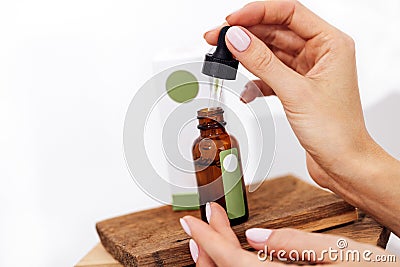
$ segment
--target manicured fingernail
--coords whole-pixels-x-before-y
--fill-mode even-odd
[[[210,223],[211,213],[211,209],[210,204],[208,201],[206,204],[206,209],[205,207],[206,214],[207,222]]]
[[[241,94],[240,99],[243,103],[248,103],[249,101],[248,102],[249,98],[248,100],[249,89],[249,85],[247,84],[246,84],[244,89]]]
[[[189,243],[189,247],[192,258],[195,263],[196,263],[198,259],[199,251],[198,247],[196,243],[193,239],[190,239]]]
[[[240,27],[236,26],[233,26],[228,29],[226,36],[227,38],[234,48],[240,52],[244,51],[249,47],[251,39],[250,38]]]
[[[247,230],[246,230],[245,234],[247,238],[253,242],[258,243],[263,243],[268,239],[272,232],[272,230],[260,228],[252,228]]]
[[[189,227],[185,220],[182,218],[180,218],[180,223],[183,229],[186,233],[187,235],[191,236],[191,232]]]
[[[250,82],[245,85],[245,88],[241,94],[241,101],[245,103],[249,103],[255,99],[257,97],[262,96],[262,94],[260,90],[256,85],[255,83],[251,82]]]
[[[240,101],[246,104],[249,102],[247,98],[247,94],[245,93],[243,93],[240,97]]]

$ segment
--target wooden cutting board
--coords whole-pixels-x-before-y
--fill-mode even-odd
[[[319,231],[320,232],[326,234],[332,234],[345,237],[356,241],[379,246],[385,249],[390,235],[390,231],[379,224],[375,220],[359,211],[358,220],[355,222]],[[101,243],[98,243],[95,247],[88,252],[74,267],[121,267],[123,266],[106,251]]]
[[[357,214],[354,208],[335,195],[310,185],[292,176],[287,176],[265,181],[257,191],[248,194],[249,212],[250,216],[248,221],[233,228],[244,248],[249,248],[244,233],[246,229],[254,227],[275,228],[290,227],[312,231],[320,230],[343,224],[357,220]],[[179,218],[189,214],[200,218],[200,211],[172,211],[171,206],[163,206],[158,208],[142,211],[98,222],[96,226],[101,241],[105,249],[116,259],[126,266],[184,266],[192,264],[191,258],[188,247],[189,238],[180,227]]]

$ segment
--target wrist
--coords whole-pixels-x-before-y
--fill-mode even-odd
[[[357,206],[362,200],[367,192],[365,192],[367,188],[370,189],[372,180],[383,172],[383,169],[387,168],[389,155],[377,144],[366,130],[364,135],[358,138],[355,145],[350,147],[347,152],[342,154],[341,159],[336,162],[332,172],[329,175],[333,178],[328,188],[345,199],[352,204]]]
[[[353,151],[351,158],[347,158],[347,163],[343,163],[343,168],[332,176],[332,180],[329,189],[339,195],[353,206],[357,207],[371,215],[378,221],[399,235],[400,231],[400,221],[397,219],[400,214],[399,197],[398,192],[400,192],[400,162],[389,154],[382,148],[370,137],[361,150]]]

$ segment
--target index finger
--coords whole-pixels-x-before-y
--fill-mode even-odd
[[[219,233],[214,230],[211,226],[200,220],[191,216],[185,216],[183,219],[189,227],[191,236],[195,241],[210,257],[218,266],[263,266],[256,256],[249,252],[244,250],[240,247],[226,239]],[[282,266],[272,262],[270,266]]]
[[[261,1],[259,2],[253,2],[248,4],[241,9],[233,13],[226,18],[229,25],[238,25],[246,27],[262,24],[272,24],[285,25],[294,32],[304,39],[310,39],[325,31],[333,28],[333,27],[297,1]]]
[[[234,244],[226,240],[217,232],[209,225],[202,221],[191,216],[182,217],[187,224],[190,230],[191,236],[195,241],[210,257],[218,266],[228,266],[234,262],[240,262],[240,247],[238,247]],[[234,254],[232,256],[226,253],[228,250]]]

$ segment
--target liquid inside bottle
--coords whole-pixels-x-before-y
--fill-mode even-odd
[[[237,140],[226,132],[225,126],[226,124],[223,118],[223,109],[220,107],[210,107],[197,111],[198,116],[200,135],[194,142],[192,151],[195,168],[200,200],[200,208],[202,220],[207,221],[205,211],[205,204],[212,201],[216,202],[222,206],[227,212],[231,225],[235,225],[243,222],[248,219],[248,210],[245,186],[242,171],[239,147]]]

